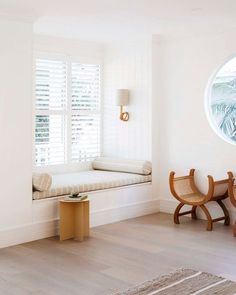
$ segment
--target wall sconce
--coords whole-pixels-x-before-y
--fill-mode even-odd
[[[129,90],[127,89],[118,89],[116,95],[116,105],[119,106],[120,106],[120,120],[124,121],[128,121],[129,119],[129,113],[123,111],[123,107],[129,105]]]

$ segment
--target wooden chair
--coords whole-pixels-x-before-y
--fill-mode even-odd
[[[235,180],[234,176],[232,172],[228,172],[229,179],[228,190],[229,197],[231,202],[234,207],[236,207],[236,185],[234,183]],[[233,233],[236,238],[236,222],[233,227]]]
[[[197,187],[195,183],[194,176],[195,169],[191,169],[189,175],[180,177],[175,177],[175,172],[170,172],[169,180],[170,190],[172,194],[180,203],[177,207],[174,214],[174,220],[175,224],[179,224],[179,217],[184,215],[191,214],[192,219],[197,219],[196,208],[200,207],[206,216],[207,220],[207,230],[212,231],[213,227],[213,223],[219,221],[224,220],[224,225],[230,225],[230,220],[229,213],[227,209],[222,200],[228,198],[228,188],[229,178],[215,182],[212,176],[208,176],[208,194],[202,194]],[[224,215],[225,216],[213,219],[210,213],[205,204],[211,201],[216,201],[223,211]],[[179,213],[181,209],[184,205],[188,205],[193,206],[191,210]]]

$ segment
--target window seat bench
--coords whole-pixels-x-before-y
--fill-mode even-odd
[[[51,186],[48,190],[44,191],[33,191],[33,200],[37,200],[56,197],[67,195],[73,193],[84,193],[101,190],[122,187],[131,185],[144,183],[151,182],[151,175],[143,175],[131,173],[117,172],[97,170],[91,170],[87,171],[82,171],[74,173],[70,173],[62,174],[52,175],[52,182]]]
[[[159,211],[159,201],[153,195],[151,163],[147,161],[127,160],[99,157],[93,161],[90,170],[83,171],[63,172],[63,174],[34,173],[32,180],[33,191],[32,212],[32,236],[27,240],[41,239],[57,235],[59,226],[58,222],[60,218],[59,201],[69,194],[76,193],[88,194],[90,205],[90,226],[92,227],[136,217],[155,213]]]

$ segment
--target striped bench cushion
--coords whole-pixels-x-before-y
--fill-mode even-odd
[[[33,192],[33,198],[34,200],[66,195],[73,193],[78,193],[94,191],[112,188],[142,183],[149,182],[151,181],[151,175],[141,175],[129,173],[125,173],[105,171],[100,171],[92,170],[90,171],[85,171],[74,173],[60,174],[56,175],[52,175],[52,184],[49,190],[41,192],[37,191]]]

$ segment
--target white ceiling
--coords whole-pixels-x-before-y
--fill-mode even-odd
[[[196,33],[217,30],[224,30],[229,28],[236,27],[236,0],[129,0],[0,0],[0,14],[31,16],[35,17],[35,32],[52,35],[98,41],[105,41],[124,38],[135,38],[157,34],[183,34]]]

